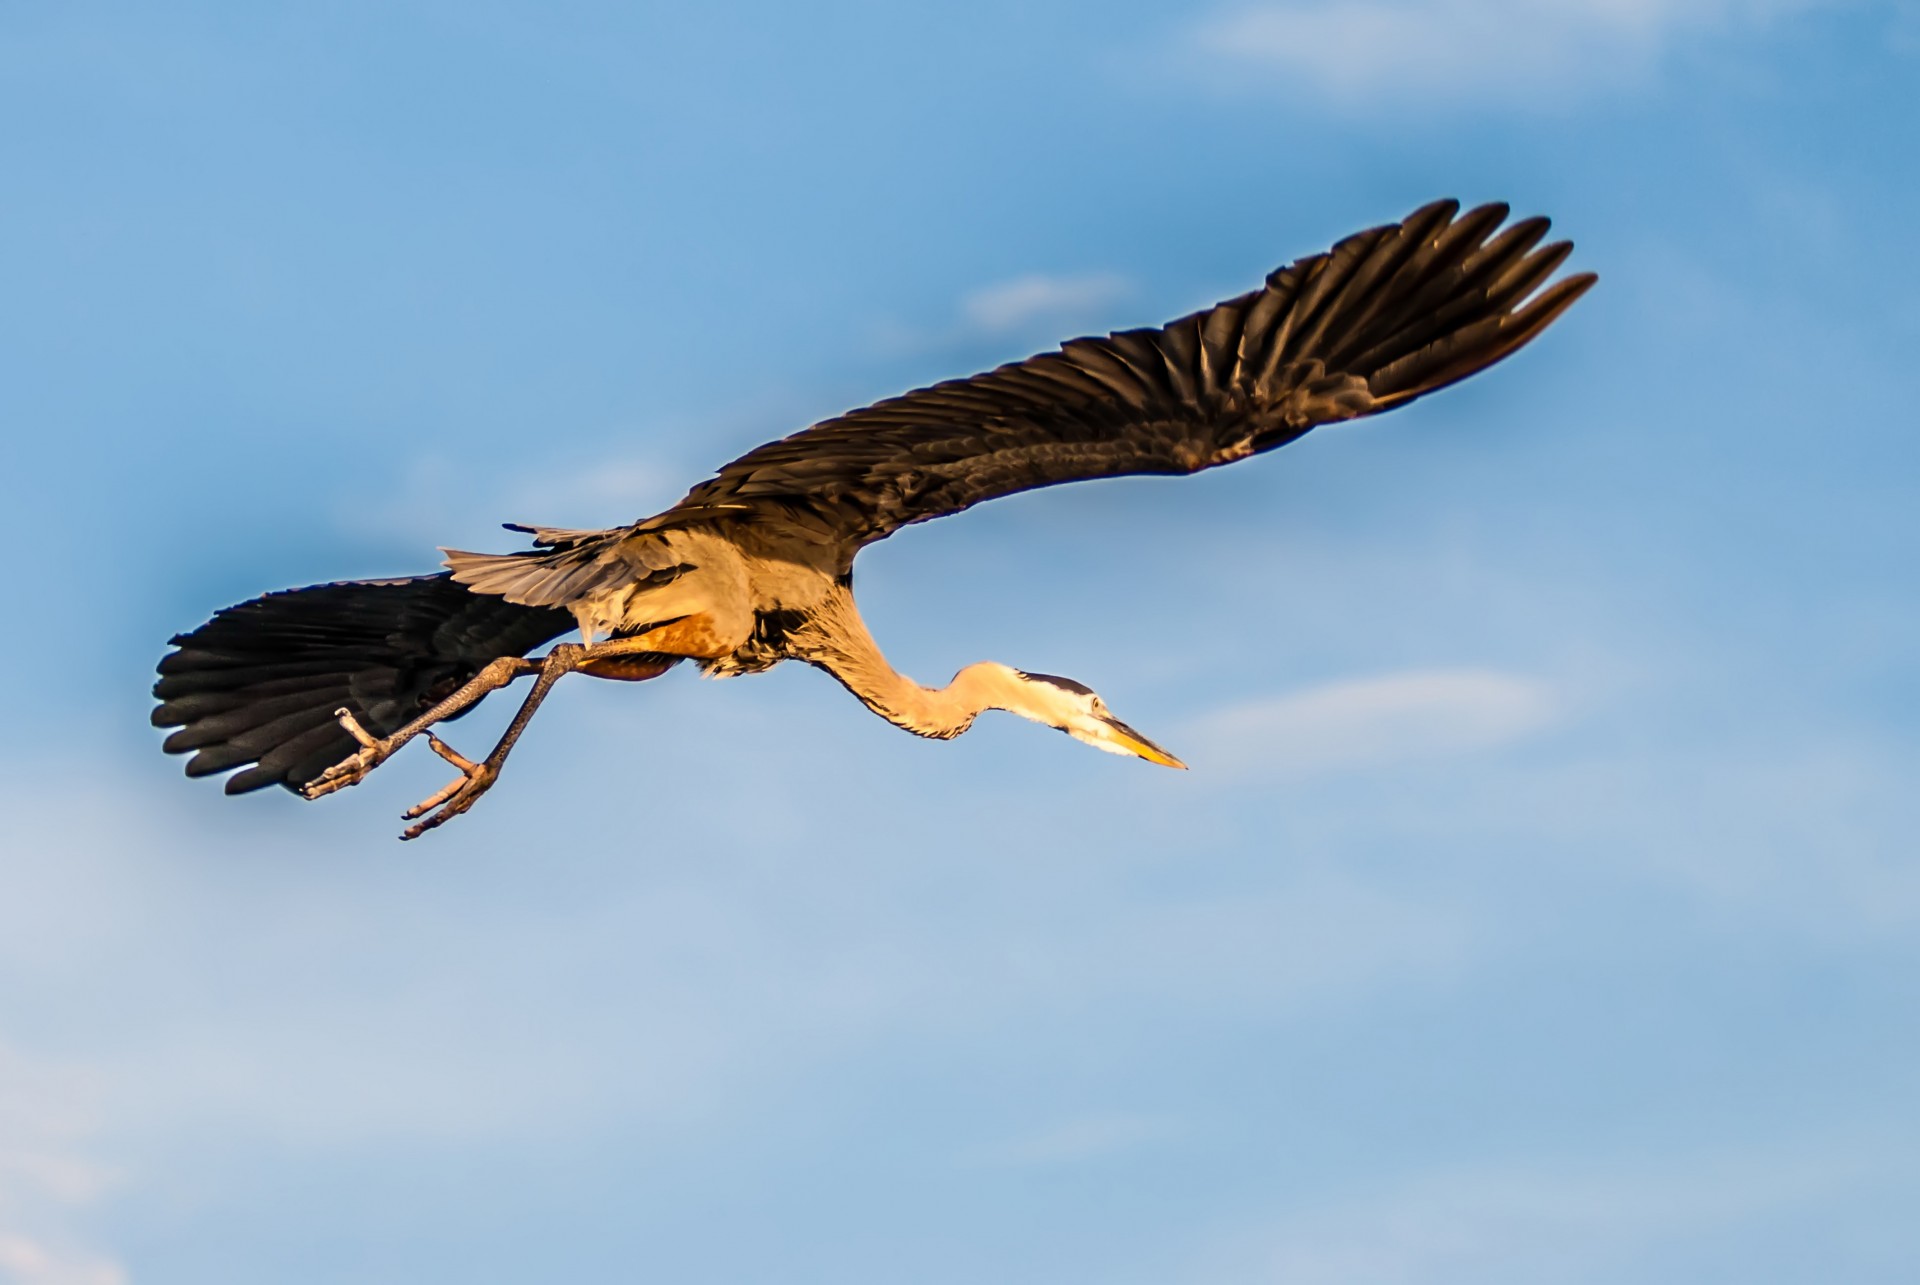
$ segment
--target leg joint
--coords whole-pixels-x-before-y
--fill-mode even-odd
[[[577,667],[581,659],[588,654],[589,648],[581,644],[571,643],[559,643],[552,647],[543,660],[543,667],[550,672],[556,671],[565,672]]]

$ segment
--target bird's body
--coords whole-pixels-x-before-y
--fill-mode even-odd
[[[1527,219],[1499,231],[1507,209],[1440,202],[1272,274],[1264,287],[1163,327],[1073,341],[1053,352],[860,409],[747,453],[667,511],[609,531],[514,527],[534,537],[534,550],[503,554],[448,551],[447,573],[404,580],[319,586],[265,597],[220,612],[161,662],[155,723],[176,729],[165,748],[193,752],[190,776],[254,764],[228,780],[232,792],[278,783],[312,798],[355,783],[408,740],[521,676],[538,675],[531,695],[488,760],[474,765],[431,738],[464,776],[408,815],[428,815],[409,837],[464,811],[487,787],[552,683],[569,671],[627,680],[651,678],[686,660],[719,677],[758,672],[791,658],[825,669],[881,717],[924,737],[956,737],[985,709],[1007,709],[1105,749],[1179,767],[1181,763],[1114,718],[1084,685],[988,662],[967,666],[944,688],[927,688],[893,671],[861,621],[851,589],[857,551],[904,525],[961,511],[985,499],[1059,482],[1133,474],[1187,474],[1273,450],[1318,426],[1388,410],[1487,367],[1529,342],[1594,282],[1590,274],[1545,284],[1571,246],[1540,246],[1547,221]],[[559,644],[537,661],[522,656],[577,627],[585,644]]]

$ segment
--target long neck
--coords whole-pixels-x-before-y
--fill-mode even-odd
[[[827,671],[872,711],[899,727],[922,736],[949,739],[965,732],[984,709],[1006,707],[989,665],[965,668],[946,688],[930,689],[897,672],[887,661],[860,618],[849,591],[838,589],[827,601],[810,612],[807,624],[788,638],[794,655]]]

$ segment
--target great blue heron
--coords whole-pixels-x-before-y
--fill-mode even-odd
[[[225,781],[228,794],[279,784],[312,800],[353,784],[421,733],[462,775],[405,814],[410,839],[464,812],[494,783],[509,752],[556,680],[572,671],[625,681],[653,678],[688,658],[716,677],[756,672],[793,658],[823,668],[879,716],[919,736],[955,738],[988,709],[1011,711],[1101,749],[1172,767],[1185,765],[1110,713],[1099,696],[1078,682],[986,662],[966,666],[945,688],[926,688],[893,670],[863,625],[850,588],[858,550],[908,524],[958,512],[986,499],[1062,482],[1133,474],[1188,474],[1281,447],[1317,426],[1385,411],[1471,375],[1525,346],[1596,281],[1589,273],[1545,285],[1572,245],[1543,245],[1546,218],[1506,223],[1508,207],[1440,201],[1274,272],[1260,288],[1164,326],[1070,341],[1058,350],[856,410],[748,452],[663,513],[608,531],[509,526],[532,536],[533,549],[504,555],[449,551],[441,575],[320,585],[268,595],[218,612],[160,662],[153,721],[194,778],[252,764]],[[484,761],[469,762],[428,730],[524,675],[536,679],[518,712]],[[577,627],[585,640],[525,655]]]

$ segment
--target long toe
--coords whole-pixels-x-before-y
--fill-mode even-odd
[[[311,801],[358,783],[398,747],[390,738],[376,738],[366,731],[347,708],[336,710],[336,717],[341,727],[354,737],[361,747],[358,751],[327,769],[318,776],[298,788],[302,797]]]
[[[389,751],[382,745],[362,749],[324,771],[312,780],[299,787],[299,794],[310,801],[359,783],[388,756]]]
[[[299,792],[303,798],[311,801],[357,783],[365,777],[372,765],[366,761],[366,752],[362,750],[323,771],[319,776],[299,787]]]
[[[420,819],[401,834],[402,841],[415,839],[467,811],[497,781],[498,771],[491,764],[473,764],[471,770],[403,814],[403,819],[410,820]]]

